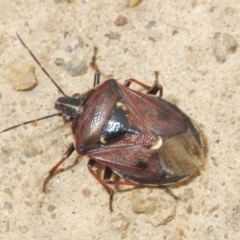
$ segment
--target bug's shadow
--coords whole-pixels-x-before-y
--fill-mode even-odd
[[[56,177],[59,174],[66,171],[70,170],[74,171],[73,168],[78,164],[79,164],[81,158],[78,156],[76,156],[74,162],[71,164],[65,167],[64,167],[57,169],[53,176],[52,176],[48,179],[49,176],[44,180],[43,189],[42,189],[44,193],[48,194],[52,192],[51,191],[50,189],[52,189],[47,185],[50,185],[49,181],[49,179],[51,183],[52,178]],[[44,181],[48,180],[47,181],[47,182]]]
[[[196,178],[199,177],[200,173],[201,172],[197,171],[195,173],[188,178],[183,180],[180,182],[173,183],[166,186],[155,186],[143,185],[131,186],[127,186],[121,187],[124,185],[120,185],[108,184],[111,186],[115,189],[116,192],[121,193],[130,192],[134,189],[141,189],[145,188],[158,189],[163,191],[166,192],[162,194],[168,194],[174,198],[176,200],[185,201],[185,199],[184,197],[175,195],[174,190],[174,189],[178,188],[182,186],[185,186]],[[114,180],[120,180],[121,178],[116,175],[114,176]]]
[[[74,171],[73,168],[77,165],[78,165],[81,160],[81,157],[77,156],[76,156],[73,163],[65,167],[60,168],[55,172],[54,176],[55,176],[63,172],[70,170]]]

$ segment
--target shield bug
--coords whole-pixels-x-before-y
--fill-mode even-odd
[[[88,91],[81,94],[77,93],[70,96],[66,95],[41,65],[37,59],[17,33],[17,37],[43,71],[58,89],[63,96],[58,98],[54,105],[58,113],[47,116],[34,120],[25,122],[6,129],[0,132],[1,133],[32,122],[56,116],[62,116],[65,123],[69,125],[73,135],[74,141],[57,164],[50,170],[48,175],[43,184],[43,191],[46,191],[47,184],[62,163],[75,151],[81,156],[86,156],[89,158],[88,165],[88,169],[95,178],[106,190],[110,196],[110,202],[109,207],[112,212],[112,201],[114,192],[107,184],[142,186],[150,185],[154,186],[158,186],[171,193],[166,186],[190,177],[202,164],[201,156],[202,154],[202,144],[197,130],[188,116],[184,113],[175,105],[167,101],[162,98],[163,90],[157,79],[151,87],[135,79],[127,79],[123,85],[118,83],[115,79],[110,79],[100,84],[100,72],[96,64],[96,48],[90,65],[95,70],[94,81],[94,87]],[[97,162],[104,166],[104,170],[103,177],[93,170],[93,166]],[[131,83],[137,84],[147,89],[146,93],[139,92],[130,88]],[[112,172],[123,179],[124,180],[112,180]]]

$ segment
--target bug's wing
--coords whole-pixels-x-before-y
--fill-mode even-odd
[[[168,174],[173,175],[178,175],[178,176],[186,174],[191,174],[197,170],[203,163],[203,154],[202,150],[198,144],[195,140],[194,137],[189,129],[181,133],[168,138],[161,148],[159,150],[159,157],[161,160],[163,167]]]
[[[135,112],[135,116],[140,119],[141,124],[147,127],[152,130],[155,134],[168,137],[180,133],[188,128],[189,128],[195,139],[201,148],[201,141],[197,130],[192,123],[188,116],[181,111],[177,106],[173,104],[168,102],[161,98],[153,95],[148,94],[144,94],[122,86],[120,89],[122,93],[124,103],[125,103],[132,112]]]
[[[119,147],[110,145],[102,147],[88,153],[88,157],[97,161],[107,166],[120,176],[128,180],[141,184],[146,184],[159,185],[170,184],[179,181],[188,177],[195,172],[202,163],[198,160],[201,154],[201,152],[190,131],[188,129],[186,132],[169,138],[159,149],[153,150],[147,148],[139,145],[127,145]]]
[[[159,160],[158,153],[147,148],[137,145],[125,145],[127,146],[115,147],[105,147],[100,148],[95,151],[90,153],[88,157],[97,161],[107,166],[117,174],[125,179],[141,184],[151,184],[160,185],[162,179],[163,181],[166,176],[164,169]]]
[[[102,84],[91,90],[84,95],[82,95],[82,99],[84,96],[84,100],[82,106],[78,107],[80,112],[83,108],[82,113],[77,115],[72,124],[72,129],[76,139],[75,145],[76,149],[80,155],[85,153],[90,149],[94,149],[98,143],[99,137],[115,106],[116,102],[120,99],[120,95],[118,89],[117,81],[113,79],[109,79]]]
[[[165,136],[170,136],[180,132],[187,128],[187,126],[182,117],[172,108],[168,105],[166,101],[154,95],[144,94],[140,92],[136,92],[133,90],[123,86],[121,87],[124,103],[132,110],[130,111],[135,111],[136,114],[140,119],[143,125],[147,126],[152,129],[154,133],[158,135]]]

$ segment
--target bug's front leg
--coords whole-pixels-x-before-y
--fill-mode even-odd
[[[99,85],[100,81],[100,71],[96,63],[97,47],[94,47],[94,53],[92,57],[91,63],[90,64],[91,68],[95,71],[94,78],[94,82],[93,86],[95,87],[95,86]]]
[[[54,175],[56,171],[63,162],[74,152],[75,148],[73,142],[64,154],[60,161],[49,171],[49,175],[45,178],[43,185],[43,189],[42,187],[43,192],[46,192],[46,188],[48,183],[50,180]]]

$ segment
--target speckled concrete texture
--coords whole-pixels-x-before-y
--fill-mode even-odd
[[[90,89],[93,83],[93,71],[88,67],[93,51],[94,46],[98,47],[98,65],[102,72],[102,81],[111,77],[122,83],[126,79],[133,77],[151,85],[154,80],[154,71],[159,71],[159,79],[164,88],[164,97],[172,101],[191,117],[200,130],[205,152],[205,164],[199,175],[184,183],[170,188],[182,200],[176,201],[162,190],[149,188],[132,190],[128,187],[120,187],[114,198],[114,213],[108,211],[108,195],[104,190],[88,172],[86,157],[78,158],[75,153],[63,166],[64,171],[53,178],[48,186],[49,192],[45,195],[41,190],[43,181],[48,172],[61,157],[72,141],[70,130],[64,126],[61,118],[50,119],[0,134],[0,239],[155,239],[165,239],[170,240],[191,239],[240,239],[240,158],[239,154],[240,110],[239,105],[240,99],[240,2],[235,0],[217,1],[200,0],[182,1],[155,1],[71,0],[30,0],[8,1],[0,0],[0,113],[0,130],[25,121],[54,113],[54,102],[60,95],[57,90],[36,64],[16,36],[17,31],[49,73],[67,94],[80,93]]]

